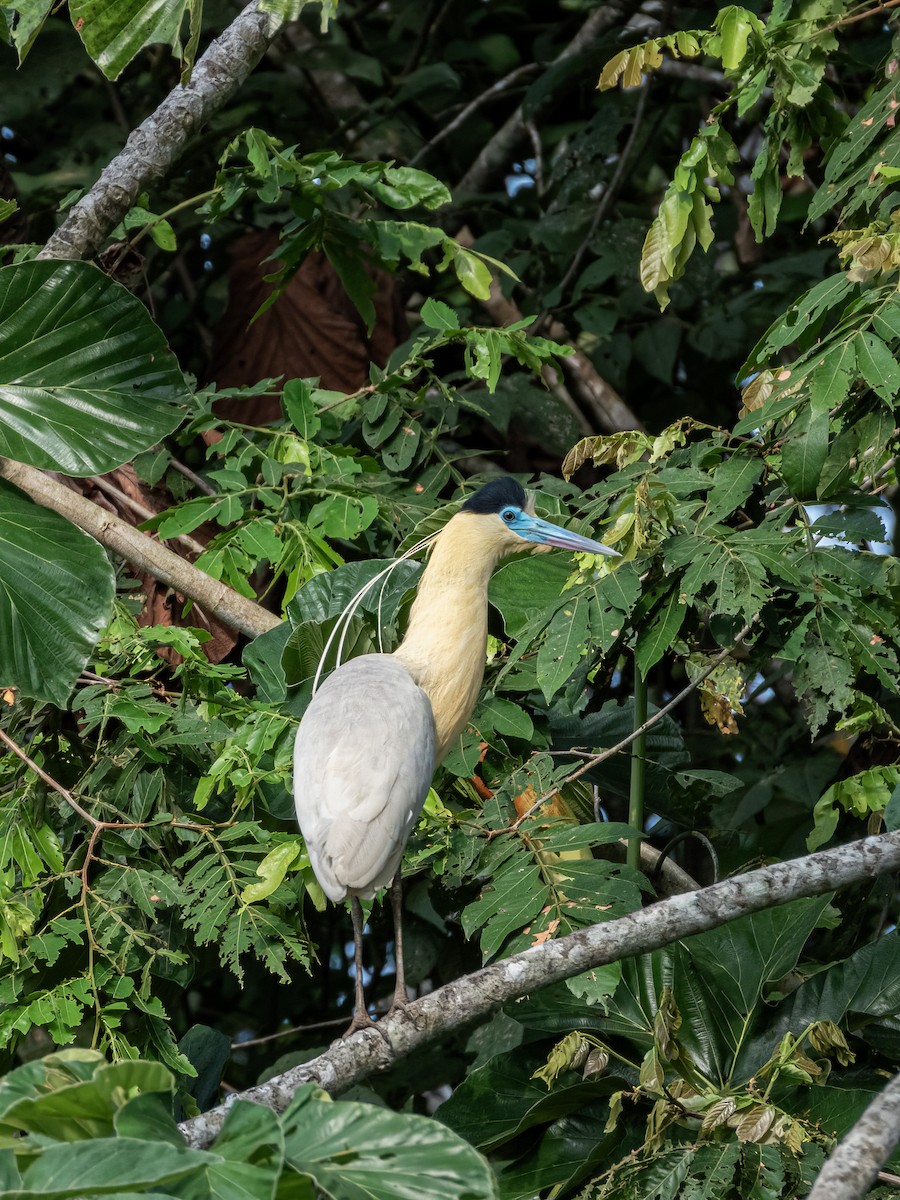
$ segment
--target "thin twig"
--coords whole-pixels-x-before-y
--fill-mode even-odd
[[[425,143],[409,161],[409,165],[413,166],[463,124],[480,108],[500,95],[521,79],[534,74],[542,68],[536,62],[521,65],[496,82],[466,105],[460,111],[449,123],[436,133],[432,139]]]
[[[70,792],[48,774],[26,754],[24,750],[4,731],[0,728],[0,740],[15,754],[51,788],[61,795],[70,807],[93,826],[95,833],[106,824],[99,820],[86,811],[73,796]]]
[[[644,84],[636,108],[629,136],[621,153],[612,179],[600,198],[588,231],[572,260],[559,286],[559,295],[565,296],[580,267],[586,252],[600,224],[608,212],[620,188],[631,153],[641,126],[644,113],[651,88],[649,81]],[[545,311],[535,322],[535,331],[543,325],[549,314]]]
[[[216,495],[216,490],[204,479],[184,464],[173,457],[170,461],[170,465],[199,490],[209,496]]]
[[[257,1038],[232,1042],[231,1050],[240,1050],[253,1046],[265,1044],[295,1034],[316,1031],[322,1029],[347,1025],[347,1016],[304,1025],[291,1027],[280,1030],[275,1033]]]
[[[494,832],[495,836],[500,833],[515,832],[523,821],[559,792],[560,788],[576,780],[590,770],[630,745],[675,708],[715,671],[749,635],[759,617],[754,617],[737,635],[732,645],[715,656],[704,670],[670,701],[614,746],[592,756],[562,781],[559,785],[543,795],[524,813],[508,827]]]
[[[886,2],[874,8],[863,11],[850,16],[839,18],[826,27],[824,32],[830,32],[836,29],[861,21],[892,9],[900,5],[900,0],[886,0]]]
[[[144,521],[150,520],[159,515],[152,509],[129,496],[125,492],[103,476],[89,476],[87,481],[113,499],[124,507],[129,509]],[[182,542],[186,548],[198,556],[204,553],[207,548],[187,534],[179,534],[172,539]]]

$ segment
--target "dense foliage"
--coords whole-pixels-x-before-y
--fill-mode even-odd
[[[786,1198],[806,1194],[832,1141],[852,1125],[900,1056],[900,972],[893,879],[765,912],[542,990],[334,1104],[307,1088],[281,1116],[239,1102],[210,1152],[185,1149],[174,1122],[312,1055],[348,1009],[348,922],[316,885],[289,800],[291,743],[331,630],[359,588],[442,523],[489,474],[507,470],[536,486],[539,514],[602,537],[622,558],[519,555],[494,574],[487,683],[470,727],[442,765],[405,858],[407,980],[428,990],[500,957],[640,908],[667,877],[638,870],[635,823],[700,882],[884,828],[900,829],[898,571],[893,553],[900,376],[900,142],[894,128],[900,83],[890,15],[833,0],[777,0],[770,10],[581,5],[358,3],[300,15],[156,191],[141,196],[94,263],[36,259],[40,245],[136,124],[189,72],[197,49],[233,16],[215,6],[168,4],[152,20],[124,6],[10,2],[0,16],[23,65],[5,90],[7,264],[0,269],[0,455],[69,478],[73,487],[141,525],[149,547],[141,576],[67,519],[0,478],[0,1001],[2,1188],[12,1196],[173,1195],[445,1195]],[[157,543],[189,557],[206,575],[285,618],[241,647],[209,604],[185,605],[153,581]],[[421,565],[413,555],[363,598],[346,629],[344,655],[396,646]],[[394,951],[377,901],[370,919],[371,991],[390,993]],[[691,684],[687,695],[625,753],[596,758]],[[493,136],[506,118],[519,121],[518,141]]]

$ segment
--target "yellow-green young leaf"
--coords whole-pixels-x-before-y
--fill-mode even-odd
[[[155,244],[167,251],[175,251],[177,247],[176,237],[173,229],[170,223],[166,219],[161,219],[151,224],[149,228],[150,235]]]
[[[740,65],[747,53],[749,38],[754,25],[759,25],[758,19],[745,9],[735,6],[728,6],[719,13],[715,25],[720,37],[720,52],[723,65],[726,69],[735,69]]]
[[[463,287],[478,300],[487,300],[490,294],[491,276],[490,270],[485,263],[477,254],[460,246],[454,246],[453,251],[453,263],[456,274]]]
[[[696,36],[689,31],[677,31],[674,36],[675,49],[678,54],[683,57],[696,57],[700,52],[700,44]]]
[[[626,69],[631,50],[622,50],[607,62],[603,69],[597,86],[599,90],[608,90],[614,87]]]
[[[623,1100],[624,1093],[621,1090],[611,1095],[609,1101],[609,1115],[605,1126],[603,1132],[607,1134],[614,1132],[622,1112]]]
[[[301,847],[298,841],[283,843],[272,850],[260,863],[255,872],[261,877],[262,882],[248,885],[242,892],[241,899],[248,904],[257,902],[271,895],[282,882],[288,869],[300,852]]]
[[[691,219],[697,239],[704,251],[708,250],[714,239],[714,235],[711,223],[712,207],[698,189],[694,194],[691,215]]]
[[[584,1066],[591,1049],[591,1044],[578,1032],[571,1032],[553,1047],[545,1064],[534,1072],[530,1078],[543,1080],[549,1090],[557,1079],[568,1070],[577,1070]]]
[[[666,232],[660,217],[657,217],[650,226],[643,245],[640,263],[640,277],[642,285],[647,292],[656,292],[669,277],[665,264],[665,259],[667,248]],[[666,307],[661,302],[661,308]]]
[[[634,48],[630,51],[622,78],[622,85],[624,89],[628,89],[640,86],[642,79],[642,74],[647,46],[653,43],[649,43]]]

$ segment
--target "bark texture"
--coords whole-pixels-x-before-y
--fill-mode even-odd
[[[866,1194],[884,1163],[900,1141],[900,1074],[897,1074],[869,1106],[860,1119],[838,1145],[823,1167],[807,1200],[858,1200]]]
[[[800,898],[818,895],[900,868],[900,832],[867,838],[847,845],[750,872],[698,891],[672,897],[629,915],[526,950],[436,990],[378,1023],[378,1030],[365,1030],[334,1044],[321,1056],[234,1097],[284,1111],[299,1085],[313,1081],[328,1092],[338,1092],[379,1071],[383,1071],[444,1032],[479,1019],[508,1002],[603,964],[652,951],[682,938],[713,929],[739,917]],[[190,1146],[209,1147],[221,1128],[228,1108],[222,1105],[184,1123],[181,1128]]]
[[[272,13],[261,13],[253,0],[211,45],[195,65],[189,84],[177,86],[151,115],[130,134],[123,150],[107,165],[90,191],[73,207],[63,223],[40,252],[38,258],[79,259],[95,254],[111,231],[135,203],[138,195],[163,178],[181,155],[191,138],[212,116],[223,107],[255,67],[283,25]]]
[[[136,567],[140,572],[152,576],[201,606],[207,615],[251,638],[278,626],[282,622],[276,615],[208,575],[153,539],[38,469],[8,459],[0,459],[0,476],[21,489],[38,503],[55,511],[95,538],[105,547]]]

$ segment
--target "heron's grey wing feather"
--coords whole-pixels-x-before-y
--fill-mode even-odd
[[[348,894],[371,896],[394,877],[406,842],[428,792],[433,771],[435,747],[434,723],[429,699],[398,661],[387,655],[366,655],[348,662],[333,673],[319,689],[303,717],[295,740],[294,793],[298,819],[316,876],[330,899],[338,901]]]

